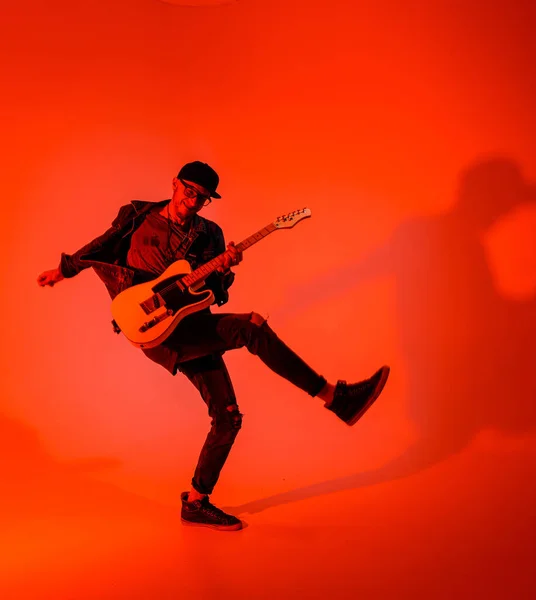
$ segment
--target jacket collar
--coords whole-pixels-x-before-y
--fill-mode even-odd
[[[154,202],[138,200],[132,200],[131,202],[136,212],[136,217],[140,214],[144,214],[156,206],[164,206],[170,202],[170,199]],[[205,219],[197,214],[194,214],[192,226],[194,231],[206,234],[207,230],[206,219]]]

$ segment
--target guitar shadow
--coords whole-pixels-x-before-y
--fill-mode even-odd
[[[504,298],[497,292],[481,236],[518,206],[536,201],[536,189],[524,179],[518,164],[506,157],[491,157],[477,161],[462,172],[455,204],[449,211],[435,216],[415,218],[400,225],[387,242],[357,261],[331,271],[295,288],[287,304],[303,310],[310,304],[326,301],[347,292],[365,281],[384,276],[394,278],[399,347],[408,378],[408,411],[417,431],[417,441],[400,455],[380,468],[318,483],[230,508],[234,512],[258,512],[275,506],[344,490],[349,490],[411,476],[450,458],[468,446],[478,432],[489,428],[513,437],[534,430],[536,423],[536,374],[533,367],[534,343],[536,336],[536,298],[521,302]],[[292,308],[279,316],[292,317]]]

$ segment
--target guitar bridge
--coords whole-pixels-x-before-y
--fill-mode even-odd
[[[157,324],[173,315],[173,310],[169,309],[167,311],[142,324],[142,325],[139,329],[140,332],[143,333],[147,331],[157,325]]]
[[[163,304],[161,296],[159,294],[155,294],[140,304],[140,306],[147,315],[153,312],[157,309],[161,307]]]

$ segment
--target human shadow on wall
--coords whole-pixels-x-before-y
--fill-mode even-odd
[[[513,435],[532,430],[536,424],[536,376],[533,362],[536,333],[536,300],[518,302],[501,297],[495,288],[482,237],[489,228],[521,204],[536,201],[535,188],[526,182],[518,165],[507,157],[493,157],[480,160],[462,172],[455,205],[447,212],[436,216],[415,218],[399,226],[388,241],[358,261],[333,270],[294,290],[291,304],[303,311],[307,301],[317,303],[342,294],[371,278],[390,276],[394,278],[399,342],[408,377],[409,416],[415,423],[417,439],[403,454],[378,469],[319,483],[248,503],[232,509],[241,512],[257,512],[273,506],[333,492],[361,487],[409,476],[440,462],[464,449],[479,431],[490,428]]]

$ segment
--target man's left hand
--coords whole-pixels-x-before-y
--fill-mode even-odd
[[[229,242],[227,246],[227,250],[223,255],[223,265],[217,269],[221,274],[229,270],[231,266],[235,266],[239,264],[243,259],[243,255],[242,251],[237,248],[233,242]]]

